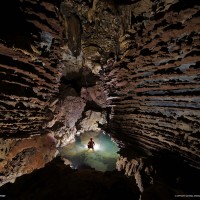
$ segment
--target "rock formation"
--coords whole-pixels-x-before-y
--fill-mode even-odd
[[[128,5],[123,5],[122,8],[130,11],[126,22],[127,28],[119,37],[120,53],[120,61],[109,67],[106,67],[103,79],[112,99],[113,110],[111,114],[112,118],[109,125],[110,130],[123,140],[135,145],[136,149],[139,148],[148,153],[153,153],[165,150],[177,152],[187,160],[191,165],[199,168],[200,164],[199,155],[199,134],[200,128],[199,119],[200,115],[199,108],[199,77],[198,73],[199,63],[199,32],[200,28],[199,23],[199,3],[192,1],[188,3],[181,1],[141,1]]]
[[[1,108],[2,112],[1,121],[1,136],[12,136],[16,137],[22,135],[27,136],[46,132],[46,123],[52,116],[48,114],[47,110],[51,104],[50,100],[58,91],[62,70],[62,66],[60,62],[62,41],[63,26],[59,18],[61,17],[57,9],[53,4],[48,2],[22,1],[14,1],[14,5],[12,1],[6,1],[1,8],[1,22],[2,26],[1,31],[0,49],[1,63]],[[5,16],[3,10],[7,12]],[[12,10],[8,11],[10,7]],[[5,21],[10,19],[10,21]]]
[[[65,166],[61,159],[56,158],[52,161],[44,168],[37,170],[31,174],[24,175],[17,179],[16,184],[7,184],[0,188],[0,193],[5,195],[7,199],[13,199],[17,198],[22,200],[29,199],[50,199],[54,200],[59,199],[70,199],[74,200],[85,199],[92,199],[96,200],[101,199],[108,200],[113,198],[116,199],[126,199],[130,197],[134,199],[139,199],[140,193],[134,181],[132,181],[122,174],[115,172],[105,172],[105,173],[91,169],[72,170],[69,166]]]
[[[114,0],[103,1],[93,0],[46,0],[42,1],[26,0],[5,0],[0,7],[0,23],[1,27],[0,36],[0,105],[1,113],[0,122],[1,150],[0,165],[2,173],[2,180],[10,179],[8,173],[12,171],[12,177],[31,171],[33,167],[26,164],[31,159],[39,160],[33,168],[40,168],[52,159],[56,152],[53,147],[47,159],[46,157],[49,147],[53,145],[58,147],[73,142],[75,134],[89,130],[98,130],[103,127],[118,141],[120,147],[131,146],[130,152],[138,156],[132,157],[140,166],[139,158],[143,157],[165,155],[165,152],[171,152],[196,169],[200,168],[199,136],[200,128],[199,68],[200,62],[199,52],[200,46],[200,3],[196,0],[185,1],[181,0],[126,0],[122,1]],[[128,164],[126,174],[131,175],[130,167],[134,164]],[[133,168],[137,173],[138,166]],[[17,169],[17,165],[23,167]],[[36,152],[41,149],[41,153]]]
[[[7,182],[14,182],[16,177],[20,176],[24,174],[32,172],[35,169],[43,167],[55,157],[58,152],[56,149],[56,142],[53,136],[49,134],[47,135],[39,136],[37,135],[30,138],[23,138],[0,139],[1,150],[0,159],[0,170],[1,174],[0,179],[0,185],[4,184]]]

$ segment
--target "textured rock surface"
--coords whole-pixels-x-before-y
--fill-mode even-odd
[[[130,11],[129,21],[125,21],[127,28],[124,33],[119,37],[120,51],[120,61],[111,66],[106,68],[104,78],[109,95],[116,99],[112,99],[113,111],[111,115],[110,128],[118,137],[127,141],[144,150],[148,153],[167,149],[171,151],[178,152],[194,166],[200,168],[200,163],[199,150],[200,140],[199,136],[200,128],[199,74],[199,49],[200,35],[199,12],[200,6],[197,1],[184,2],[184,1],[140,1],[122,8]]]
[[[105,113],[97,112],[90,110],[89,110],[84,114],[86,115],[85,118],[82,119],[79,125],[81,128],[81,130],[86,131],[95,131],[97,132],[101,130],[99,127],[99,124],[104,125],[106,122],[106,117]]]
[[[29,175],[25,175],[17,179],[14,184],[7,184],[0,188],[0,193],[5,194],[8,199],[13,199],[17,198],[22,200],[29,199],[50,199],[54,200],[59,199],[70,199],[75,200],[92,199],[97,200],[101,199],[108,200],[113,198],[118,199],[125,199],[132,198],[136,200],[139,199],[140,194],[138,189],[134,181],[132,181],[122,174],[115,172],[108,172],[104,173],[90,169],[73,170],[69,167],[65,166],[63,162],[57,159],[47,164],[48,165],[44,168],[36,171]]]
[[[48,137],[47,134],[53,135],[57,147],[65,145],[73,141],[77,130],[76,123],[83,117],[81,112],[89,110],[90,106],[85,110],[86,101],[97,103],[101,108],[106,100],[102,90],[102,86],[95,86],[97,78],[91,76],[93,70],[89,69],[83,70],[83,62],[81,46],[81,21],[75,13],[69,12],[63,12],[67,9],[62,5],[60,13],[60,2],[52,0],[42,1],[22,0],[8,1],[2,3],[0,10],[0,23],[1,27],[0,38],[0,108],[1,112],[0,117],[0,135],[2,143],[1,168],[2,184],[22,174],[30,172],[35,168],[41,167],[52,159],[55,154],[47,144],[47,148],[41,148],[43,138]],[[90,98],[85,97],[81,97],[81,87],[89,87]],[[104,123],[100,117],[102,111],[99,110],[97,122]],[[17,146],[19,143],[19,150],[12,149],[12,146]],[[94,129],[98,129],[96,121],[95,122]],[[35,158],[36,164],[31,164]],[[46,156],[49,148],[49,157]],[[35,143],[36,139],[38,142],[38,147]],[[87,119],[83,122],[88,124]],[[41,157],[45,157],[43,161]],[[38,136],[32,137],[34,135]]]
[[[62,146],[66,145],[72,141],[74,140],[74,136],[76,133],[76,128],[75,123],[80,119],[85,106],[85,103],[83,99],[79,97],[75,96],[66,96],[65,98],[60,101],[57,99],[53,102],[57,102],[54,107],[54,116],[52,120],[47,124],[47,127],[52,129],[51,130],[52,134],[54,134],[56,139],[58,140],[57,146]]]
[[[58,91],[59,84],[62,73],[61,69],[62,65],[59,61],[61,56],[61,49],[63,28],[62,24],[61,15],[59,14],[57,6],[54,1],[45,1],[41,2],[28,0],[22,1],[16,1],[3,2],[0,13],[1,22],[0,45],[0,74],[1,78],[0,86],[1,96],[0,107],[1,111],[0,132],[2,136],[9,135],[7,136],[27,135],[31,135],[44,132],[48,132],[46,128],[46,122],[52,117],[47,111],[50,105],[50,100]]]
[[[119,138],[135,145],[136,148],[145,150],[149,154],[162,151],[163,149],[178,152],[195,167],[200,167],[199,136],[200,127],[199,122],[200,114],[199,107],[199,51],[199,10],[200,6],[198,2],[194,0],[187,2],[181,0],[151,1],[125,1],[121,3],[118,1],[97,1],[89,3],[84,1],[65,1],[62,4],[66,14],[68,9],[80,19],[82,27],[80,54],[83,53],[83,66],[91,69],[94,74],[99,72],[105,91],[106,99],[113,108],[110,117],[109,129]]]
[[[138,187],[142,194],[142,199],[154,199],[160,196],[159,199],[174,199],[176,195],[199,194],[199,186],[195,183],[199,182],[200,175],[197,169],[192,168],[183,161],[178,154],[173,154],[169,152],[165,152],[159,157],[155,157],[141,158],[135,157],[135,159],[121,156],[117,161],[116,165],[116,169],[122,172],[126,175],[135,180]]]
[[[61,2],[53,0],[38,1],[28,0],[8,0],[0,6],[0,22],[1,26],[0,39],[0,138],[20,138],[51,133],[58,139],[57,147],[72,141],[76,133],[84,127],[88,130],[97,129],[97,121],[102,124],[109,119],[108,129],[117,139],[125,144],[133,145],[132,151],[145,152],[146,155],[159,154],[164,150],[177,153],[192,166],[200,168],[199,136],[200,128],[199,68],[200,62],[199,52],[200,44],[200,19],[199,15],[200,3],[196,0],[160,0],[120,1],[116,0],[102,1],[66,0]],[[95,112],[98,120],[92,119]],[[104,113],[111,110],[110,115]]]
[[[10,181],[14,181],[16,177],[20,176],[24,174],[32,172],[35,169],[41,168],[42,167],[56,156],[57,152],[56,147],[56,141],[54,137],[52,135],[48,134],[49,135],[39,136],[34,136],[30,138],[19,139],[0,139],[1,152],[0,157],[0,170],[1,174],[0,179],[0,185],[5,184],[5,183]]]
[[[56,153],[55,145],[57,141],[49,134],[50,130],[47,127],[47,122],[51,120],[53,116],[52,107],[52,102],[59,90],[61,76],[63,67],[61,61],[62,53],[61,49],[63,41],[63,33],[64,29],[62,17],[58,10],[59,6],[59,1],[36,1],[32,0],[18,1],[19,0],[2,2],[0,9],[0,23],[1,27],[0,36],[0,123],[1,150],[0,159],[1,185],[8,181],[13,181],[16,177],[26,173],[31,173],[34,169],[43,167],[45,164],[53,159]]]

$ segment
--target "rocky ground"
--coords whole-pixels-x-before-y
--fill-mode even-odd
[[[49,199],[66,199],[77,200],[82,199],[107,200],[115,198],[116,199],[121,199],[128,198],[139,199],[140,193],[134,181],[129,180],[126,176],[117,172],[110,172],[102,173],[89,168],[88,169],[72,170],[69,166],[67,167],[61,159],[57,158],[52,161],[53,162],[48,163],[46,167],[42,169],[36,171],[31,174],[20,177],[16,180],[15,184],[6,184],[0,188],[0,194],[6,195],[5,199],[9,199],[12,200],[16,199],[23,200],[27,199],[34,200],[36,199],[40,200]]]

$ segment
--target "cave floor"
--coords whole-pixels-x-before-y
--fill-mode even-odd
[[[75,142],[68,145],[59,149],[60,155],[62,157],[70,161],[70,164],[72,168],[76,169],[81,168],[85,168],[89,167],[102,172],[115,170],[116,166],[116,161],[119,156],[120,155],[116,153],[120,150],[119,149],[116,144],[112,141],[111,137],[104,132],[100,132],[96,133],[92,132],[87,132],[75,137]],[[88,140],[89,142],[90,137],[92,137],[95,143],[94,147],[94,151],[91,149],[88,150],[87,146]]]

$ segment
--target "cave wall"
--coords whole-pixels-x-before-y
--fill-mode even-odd
[[[0,186],[8,182],[14,182],[17,177],[27,173],[30,173],[34,170],[45,166],[45,164],[49,162],[56,156],[58,152],[56,149],[56,141],[53,135],[48,134],[46,135],[37,135],[30,138],[20,138],[0,139],[0,176]]]
[[[4,184],[9,181],[14,181],[15,178],[25,173],[29,173],[35,169],[42,167],[54,157],[57,153],[56,148],[67,144],[74,141],[74,137],[77,132],[88,130],[99,131],[98,122],[105,123],[104,116],[101,108],[106,100],[101,87],[96,85],[97,78],[93,77],[91,69],[82,70],[82,66],[81,31],[81,21],[77,14],[61,5],[61,1],[47,0],[43,1],[21,0],[10,1],[10,0],[2,3],[0,10],[0,24],[1,26],[0,37],[0,128],[1,153],[0,155],[0,184]],[[93,112],[89,102],[93,102],[94,106],[99,108]],[[93,126],[88,126],[88,121],[93,121],[97,124]],[[81,119],[84,119],[80,125]],[[80,131],[76,129],[79,127]]]
[[[56,141],[53,134],[51,134],[47,127],[48,122],[52,119],[53,115],[52,106],[59,89],[62,72],[62,65],[60,61],[62,56],[61,49],[64,29],[62,16],[59,12],[59,2],[57,1],[18,1],[11,1],[9,0],[1,3],[0,12],[0,23],[1,27],[0,36],[0,125],[0,185],[4,184],[9,181],[14,181],[16,177],[20,176],[23,174],[32,172],[35,168],[40,168],[53,159],[57,153],[56,146]]]
[[[142,149],[148,154],[167,150],[175,152],[184,157],[193,166],[200,168],[199,146],[200,142],[199,134],[200,128],[200,123],[199,73],[200,59],[199,55],[200,33],[200,19],[199,15],[200,6],[197,1],[140,1],[124,7],[129,11],[129,15],[128,27],[119,38],[120,46],[120,61],[111,66],[106,68],[104,78],[110,97],[113,98],[112,103],[113,107],[109,127],[111,132],[128,143],[134,144],[135,148]]]
[[[45,1],[41,2],[29,1],[5,1],[1,7],[1,17],[0,50],[0,55],[1,59],[0,63],[1,89],[1,104],[0,102],[1,110],[1,131],[0,129],[1,136],[12,136],[16,137],[22,135],[26,136],[46,132],[46,122],[52,117],[48,111],[47,111],[50,106],[52,98],[58,91],[61,74],[61,64],[59,61],[61,54],[62,36],[63,32],[61,16],[58,10],[58,5],[53,1]]]
[[[149,0],[133,1],[100,1],[96,0],[91,2],[83,1],[65,1],[62,5],[67,7],[78,16],[82,25],[81,43],[83,66],[91,69],[93,73],[99,75],[101,80],[97,85],[103,85],[106,98],[105,105],[111,107],[110,121],[108,126],[108,130],[113,133],[113,136],[134,145],[136,149],[141,150],[150,155],[159,152],[168,150],[178,153],[192,165],[199,168],[200,164],[199,155],[199,132],[200,128],[199,123],[200,114],[199,109],[199,41],[199,10],[200,6],[198,2],[194,0],[187,2],[180,0],[161,0],[153,1]]]

